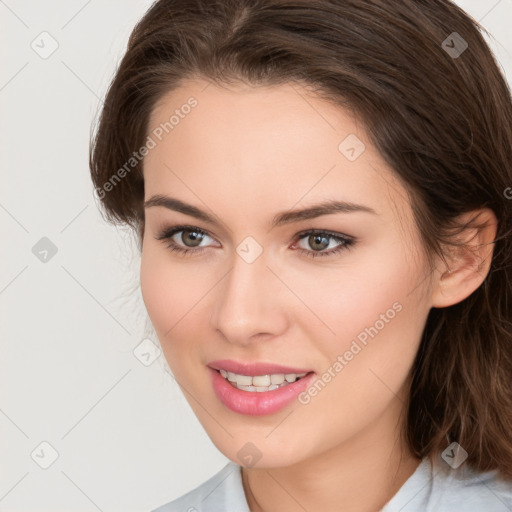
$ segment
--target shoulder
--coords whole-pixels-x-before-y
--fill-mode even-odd
[[[179,498],[156,509],[150,512],[217,512],[221,510],[228,510],[231,512],[250,512],[246,501],[242,483],[240,466],[232,462],[230,462],[217,473],[197,487]]]
[[[432,460],[428,458],[424,459],[411,477],[407,480],[399,491],[386,505],[380,512],[396,512],[403,509],[412,512],[452,512],[462,510],[466,512],[512,512],[512,481],[506,479],[496,470],[484,472],[479,472],[464,464],[456,468],[450,467],[439,455]]]
[[[435,503],[439,503],[439,511],[459,510],[462,504],[466,512],[507,512],[512,511],[512,481],[506,479],[496,470],[479,472],[465,465],[458,470],[444,468],[437,475],[439,482],[438,487],[439,491]]]

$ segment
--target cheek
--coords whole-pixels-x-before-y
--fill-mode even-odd
[[[315,337],[316,349],[320,351],[328,362],[327,369],[342,357],[342,370],[339,364],[332,370],[337,376],[336,381],[351,393],[354,407],[368,399],[376,383],[386,394],[386,387],[378,383],[380,377],[395,393],[401,387],[413,362],[430,307],[424,292],[426,283],[421,284],[427,272],[425,262],[411,259],[401,246],[397,245],[362,255],[358,265],[351,266],[350,272],[340,272],[338,278],[330,279],[326,276],[314,283],[318,286],[309,288],[308,303],[313,311],[318,311],[323,323],[330,328],[331,334]]]
[[[146,309],[159,341],[165,358],[175,378],[181,383],[182,378],[180,374],[175,374],[179,368],[174,368],[173,361],[181,358],[179,344],[170,341],[176,338],[177,332],[181,326],[180,320],[185,313],[182,309],[184,304],[188,302],[184,296],[188,289],[183,287],[183,278],[176,270],[176,265],[168,264],[160,253],[165,253],[165,251],[155,250],[147,246],[143,250],[141,259],[140,276],[141,291]]]
[[[315,350],[321,351],[325,362],[317,380],[302,398],[308,421],[316,424],[325,434],[324,442],[327,450],[332,440],[340,437],[350,437],[381,415],[392,404],[398,405],[407,398],[401,394],[407,389],[404,385],[417,352],[423,328],[429,308],[422,304],[419,292],[410,293],[417,270],[399,264],[387,267],[387,273],[369,273],[360,276],[363,281],[358,288],[356,279],[345,283],[345,294],[333,291],[321,311],[325,314],[324,320],[335,331],[336,335],[317,336]]]
[[[162,344],[166,335],[184,314],[183,307],[190,302],[188,297],[191,293],[191,288],[186,286],[186,279],[179,270],[179,266],[171,264],[165,251],[148,244],[144,246],[141,259],[140,276],[141,291],[148,314]]]
[[[389,331],[392,324],[401,324],[405,315],[398,311],[408,309],[410,305],[417,306],[419,301],[417,294],[411,292],[424,275],[420,261],[411,259],[399,243],[391,245],[384,238],[382,243],[359,249],[346,257],[346,265],[318,268],[313,271],[295,272],[287,277],[287,282],[292,282],[294,291],[315,315],[309,313],[295,316],[299,322],[306,318],[320,326],[322,333],[317,339],[322,343],[322,338],[327,344],[325,348],[332,352],[346,349],[354,338],[358,338],[363,342],[371,336],[368,331],[375,333],[374,325],[377,329],[379,338],[385,331]]]
[[[141,291],[146,309],[158,337],[165,357],[171,369],[176,376],[180,373],[180,368],[174,368],[175,362],[179,360],[183,368],[196,358],[200,341],[204,336],[198,332],[203,329],[209,312],[204,309],[208,307],[205,297],[214,284],[215,275],[203,265],[203,268],[187,263],[173,261],[167,251],[150,243],[145,245],[141,256],[140,277]]]

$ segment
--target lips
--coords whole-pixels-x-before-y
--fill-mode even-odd
[[[293,367],[271,363],[260,362],[248,363],[244,363],[231,360],[218,360],[208,363],[208,367],[218,370],[222,369],[240,375],[255,376],[277,374],[298,374],[309,373],[313,371],[312,369],[297,367]]]
[[[290,404],[311,384],[315,377],[315,373],[309,369],[266,363],[241,363],[230,360],[223,360],[210,362],[208,367],[214,392],[225,407],[239,414],[252,415],[263,415],[276,413]],[[267,392],[264,388],[255,388],[249,385],[244,389],[240,389],[222,375],[228,373],[255,379],[261,376],[276,376],[291,375],[295,376],[306,374],[293,382],[283,383],[277,386],[271,386]]]

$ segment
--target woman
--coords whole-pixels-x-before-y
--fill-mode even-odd
[[[137,25],[108,92],[91,148],[90,172],[107,219],[134,227],[141,252],[141,287],[145,304],[172,373],[213,443],[231,462],[210,480],[157,511],[393,511],[512,510],[512,357],[511,204],[506,195],[512,184],[512,105],[510,91],[475,22],[449,0],[318,0],[158,0]]]

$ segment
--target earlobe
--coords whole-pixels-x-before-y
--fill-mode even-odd
[[[486,208],[464,214],[458,219],[462,226],[474,219],[473,223],[456,236],[456,240],[464,243],[457,247],[449,247],[445,256],[446,262],[439,258],[435,274],[436,276],[432,294],[432,307],[443,308],[459,303],[469,296],[483,283],[489,272],[494,250],[494,242],[497,231],[497,218],[492,210]]]

